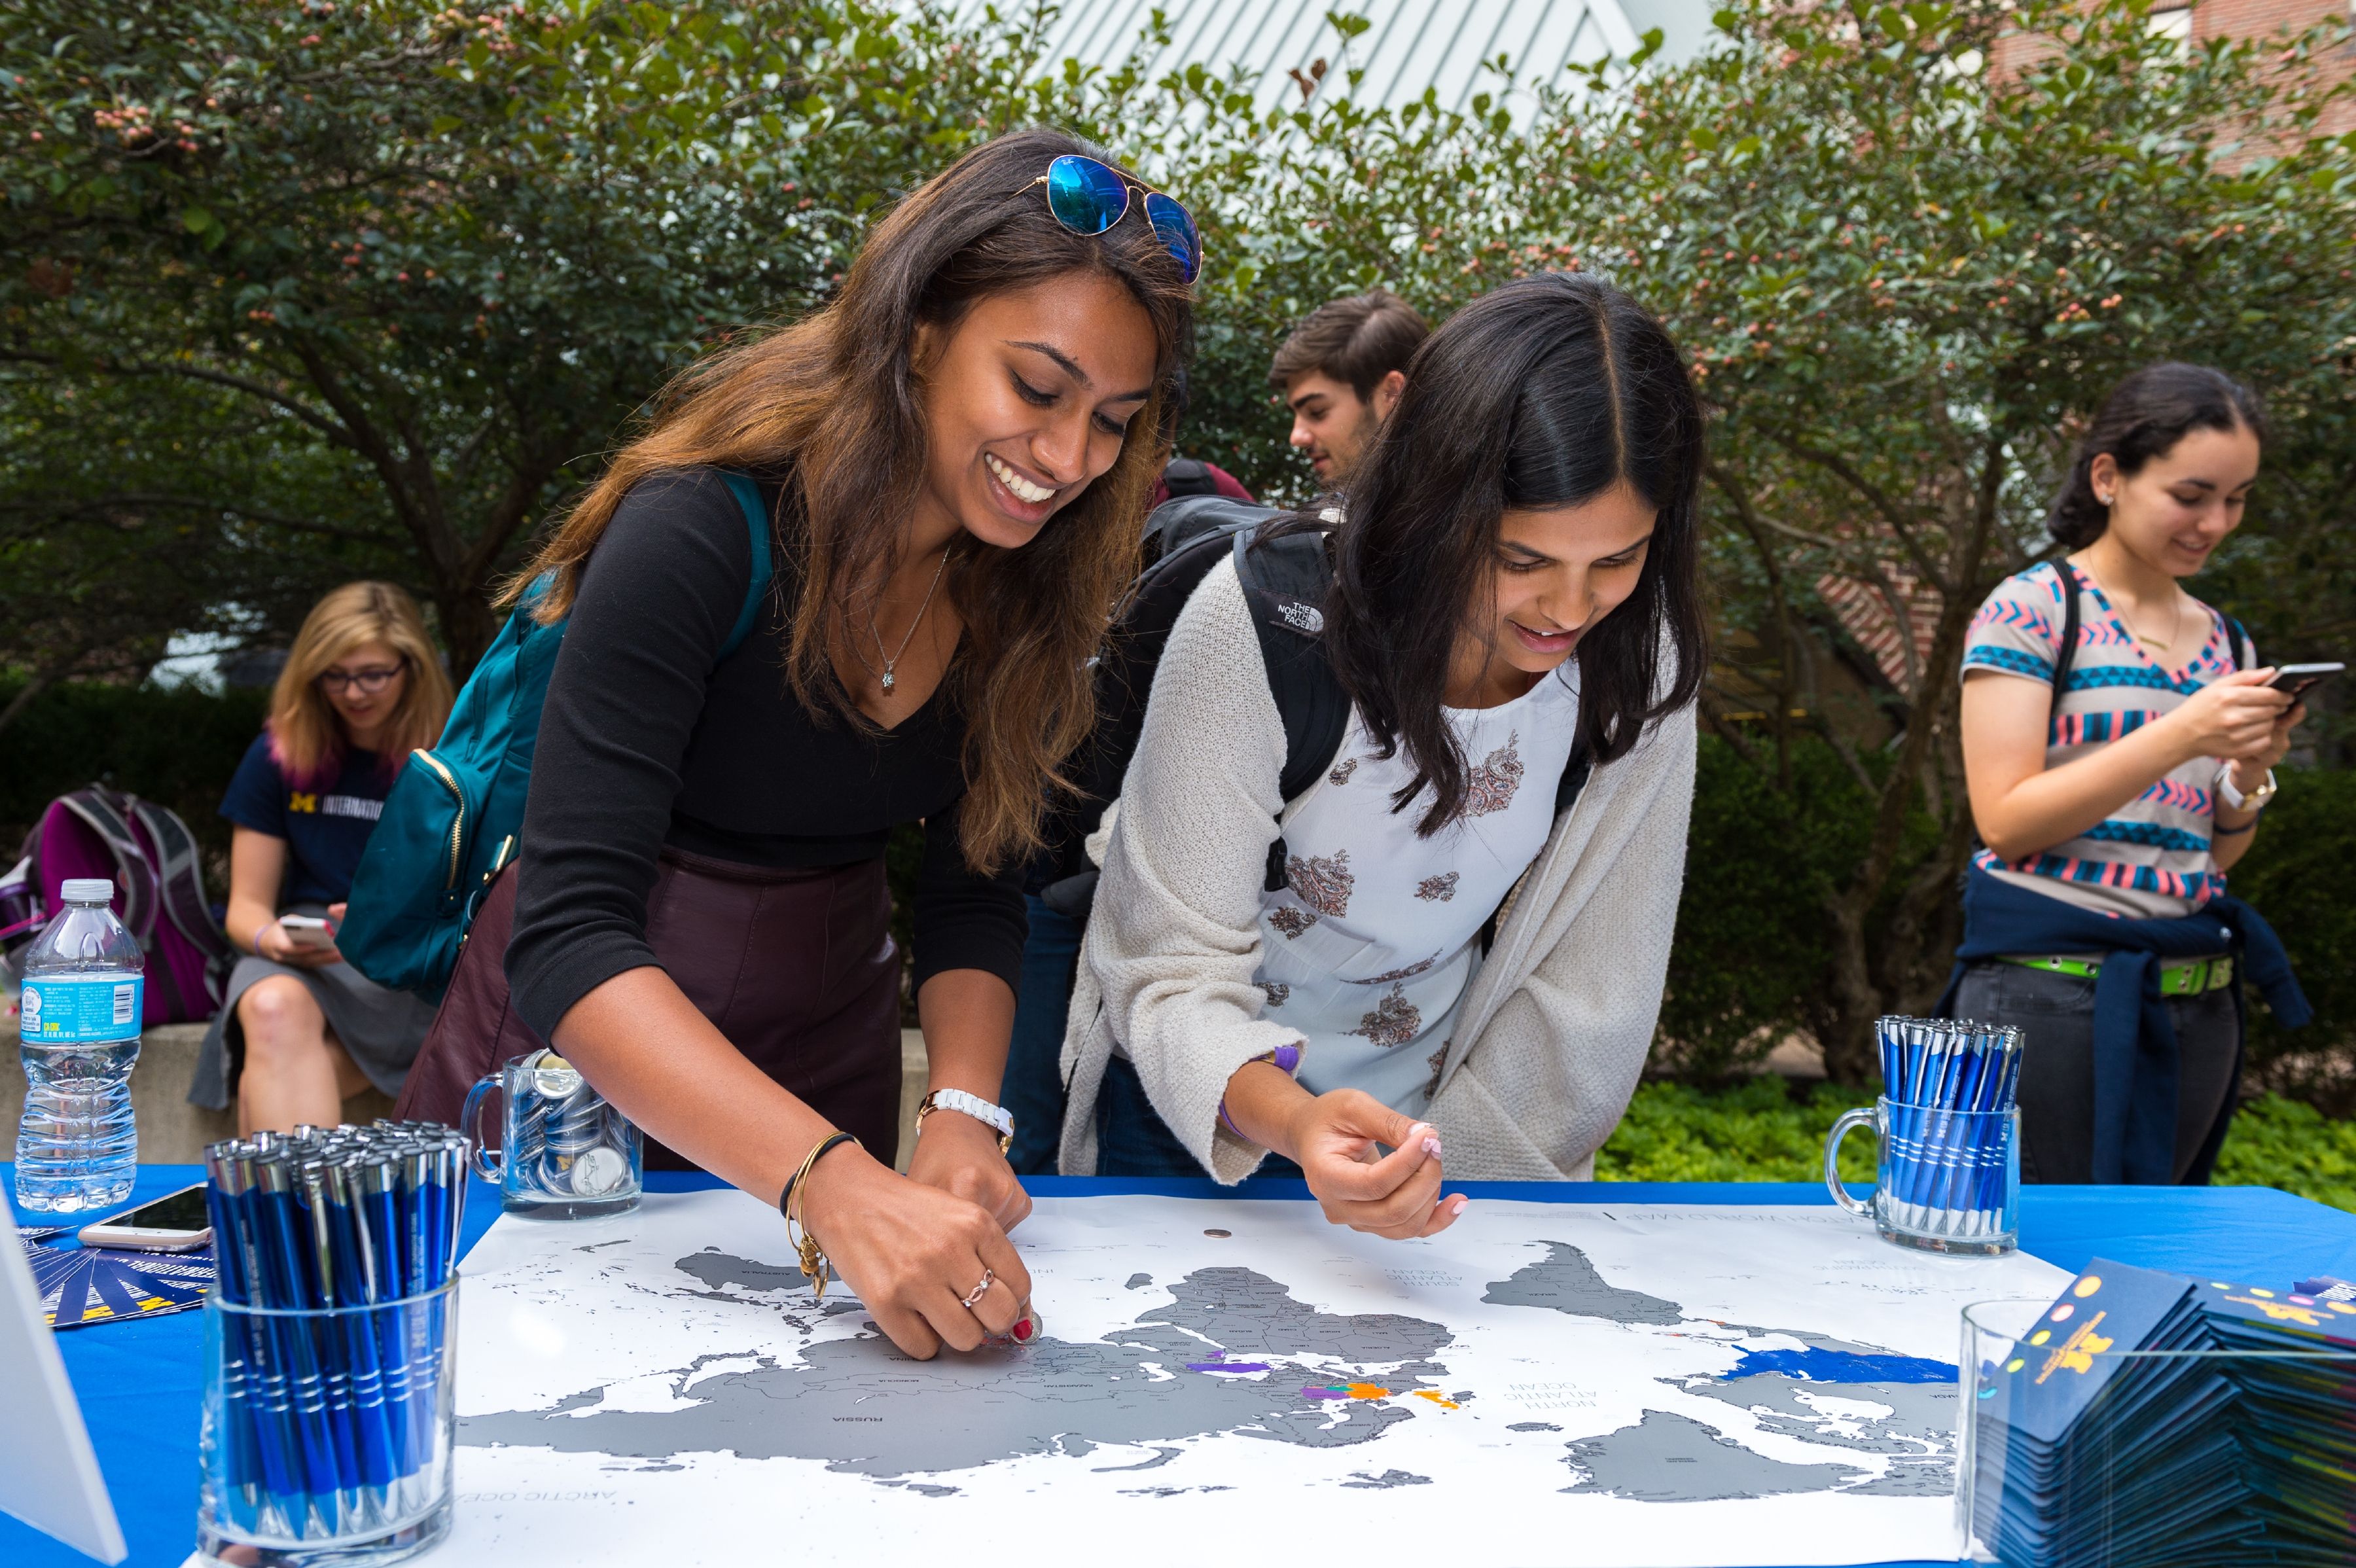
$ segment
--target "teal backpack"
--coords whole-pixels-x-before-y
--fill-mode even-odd
[[[447,986],[473,918],[492,879],[515,857],[529,789],[540,715],[566,623],[541,625],[531,613],[549,584],[545,576],[532,584],[460,692],[436,747],[412,752],[369,839],[336,940],[342,956],[374,982],[437,1000]],[[772,578],[771,535],[766,508],[755,482],[743,474],[723,475],[744,511],[752,543],[752,571],[742,609],[719,657],[724,660],[753,633]]]

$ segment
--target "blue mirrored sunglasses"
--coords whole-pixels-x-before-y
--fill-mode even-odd
[[[1129,212],[1132,189],[1143,196],[1143,214],[1190,285],[1201,269],[1201,242],[1195,226],[1185,208],[1169,196],[1145,188],[1098,160],[1080,155],[1064,155],[1053,160],[1046,174],[1032,183],[1044,185],[1052,215],[1067,231],[1085,236],[1103,235]]]

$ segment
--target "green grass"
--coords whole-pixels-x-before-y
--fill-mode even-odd
[[[1819,1181],[1824,1136],[1842,1111],[1873,1101],[1869,1092],[1823,1085],[1799,1090],[1775,1077],[1762,1077],[1730,1089],[1709,1091],[1668,1082],[1641,1085],[1621,1124],[1596,1156],[1597,1179],[1637,1181]],[[2270,1095],[2244,1105],[2226,1141],[2214,1178],[2218,1185],[2270,1185],[2348,1211],[2356,1211],[2356,1121],[2329,1120],[2308,1105]],[[1869,1135],[1855,1135],[1844,1146],[1841,1170],[1845,1181],[1871,1182],[1875,1144]]]

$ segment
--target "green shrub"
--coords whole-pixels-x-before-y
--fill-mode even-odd
[[[1598,1180],[1820,1182],[1824,1138],[1839,1114],[1873,1097],[1826,1084],[1804,1089],[1776,1076],[1762,1076],[1719,1090],[1663,1081],[1641,1085],[1622,1122],[1596,1156],[1595,1172]],[[1844,1181],[1870,1182],[1874,1179],[1874,1146],[1870,1137],[1852,1136],[1843,1146],[1841,1171]]]
[[[2316,1009],[2316,1022],[2296,1032],[2278,1026],[2254,991],[2250,994],[2249,1066],[2254,1082],[2319,1102],[2338,1114],[2356,1113],[2356,903],[2347,897],[2347,870],[2356,864],[2356,772],[2284,769],[2279,796],[2269,807],[2250,853],[2231,875],[2231,891],[2257,908],[2284,940],[2304,991]]]
[[[1819,903],[1826,891],[1843,882],[1864,852],[1869,801],[1827,745],[1805,739],[1792,749],[1793,788],[1785,791],[1718,737],[1701,738],[1686,873],[1658,1035],[1675,1047],[1655,1057],[1655,1069],[1696,1081],[1714,1081],[1770,1049],[1781,1036],[1811,1026],[1810,1002],[1827,984],[1834,952]]]
[[[2270,1094],[2242,1105],[2222,1151],[2213,1180],[2220,1186],[2256,1185],[2279,1187],[2344,1210],[2356,1211],[2356,1121],[2329,1119],[2309,1104]]]
[[[217,696],[191,687],[166,690],[93,683],[67,683],[42,693],[12,722],[0,746],[0,846],[14,846],[31,829],[50,799],[97,781],[155,800],[180,814],[207,852],[209,892],[222,897],[230,825],[217,814],[222,794],[242,755],[260,732],[267,709],[268,692],[242,689]],[[16,683],[0,683],[0,707],[14,696]]]
[[[1770,1075],[1717,1090],[1663,1081],[1641,1085],[1620,1125],[1595,1156],[1598,1180],[1815,1182],[1821,1179],[1822,1142],[1832,1123],[1846,1109],[1872,1102],[1869,1095],[1826,1084],[1805,1088]],[[2216,1186],[2272,1186],[2356,1213],[2356,1120],[2335,1120],[2299,1101],[2270,1094],[2241,1106],[2213,1174]],[[1875,1149],[1871,1137],[1859,1134],[1845,1142],[1840,1165],[1844,1182],[1873,1181]]]

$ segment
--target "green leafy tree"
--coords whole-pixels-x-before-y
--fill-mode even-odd
[[[1790,890],[1827,929],[1830,972],[1806,1011],[1837,1078],[1869,1078],[1872,1017],[1925,1005],[1944,978],[1971,828],[1956,739],[1957,667],[1968,620],[1996,580],[2048,551],[2042,512],[2073,424],[2125,370],[2164,355],[2205,359],[2304,395],[2283,400],[2294,444],[2346,455],[2348,403],[2318,392],[2344,360],[2356,302],[2346,277],[2356,225],[2356,145],[2312,133],[2328,96],[2309,70],[2320,42],[2216,42],[2188,51],[2152,32],[2138,0],[2093,7],[2036,4],[1990,19],[1940,5],[1719,14],[1725,47],[1598,98],[1541,130],[1564,169],[1563,231],[1582,231],[1603,263],[1663,312],[1693,357],[1713,411],[1710,514],[1728,623],[1756,639],[1773,700],[1764,727],[1717,721],[1718,735],[1782,791],[1808,789],[1791,750],[1807,732],[1845,757],[1868,828],[1853,869],[1805,879]],[[1863,583],[1901,627],[1904,670],[1884,693],[1899,737],[1877,757],[1817,714],[1818,673],[1851,637],[1822,591],[1837,581]],[[2312,520],[2260,509],[2241,548],[2262,557]]]
[[[599,5],[440,12],[411,0],[262,5],[207,0],[95,0],[88,5],[0,11],[0,81],[9,129],[0,157],[9,240],[0,285],[0,354],[14,370],[81,388],[122,383],[190,415],[183,434],[207,441],[223,395],[268,424],[279,464],[305,481],[277,506],[303,530],[336,530],[370,544],[429,596],[462,671],[490,636],[489,588],[513,563],[521,531],[590,472],[609,436],[708,334],[805,306],[825,282],[834,217],[802,192],[779,109],[797,100],[800,56],[829,42],[797,31],[798,8],[774,6],[756,26],[716,11]],[[173,492],[232,514],[248,498],[191,463]],[[37,475],[16,475],[13,501],[36,508],[53,500]],[[70,499],[80,508],[149,505],[84,490]],[[122,412],[126,400],[94,395],[88,407]],[[209,405],[176,394],[192,386],[219,394]]]

